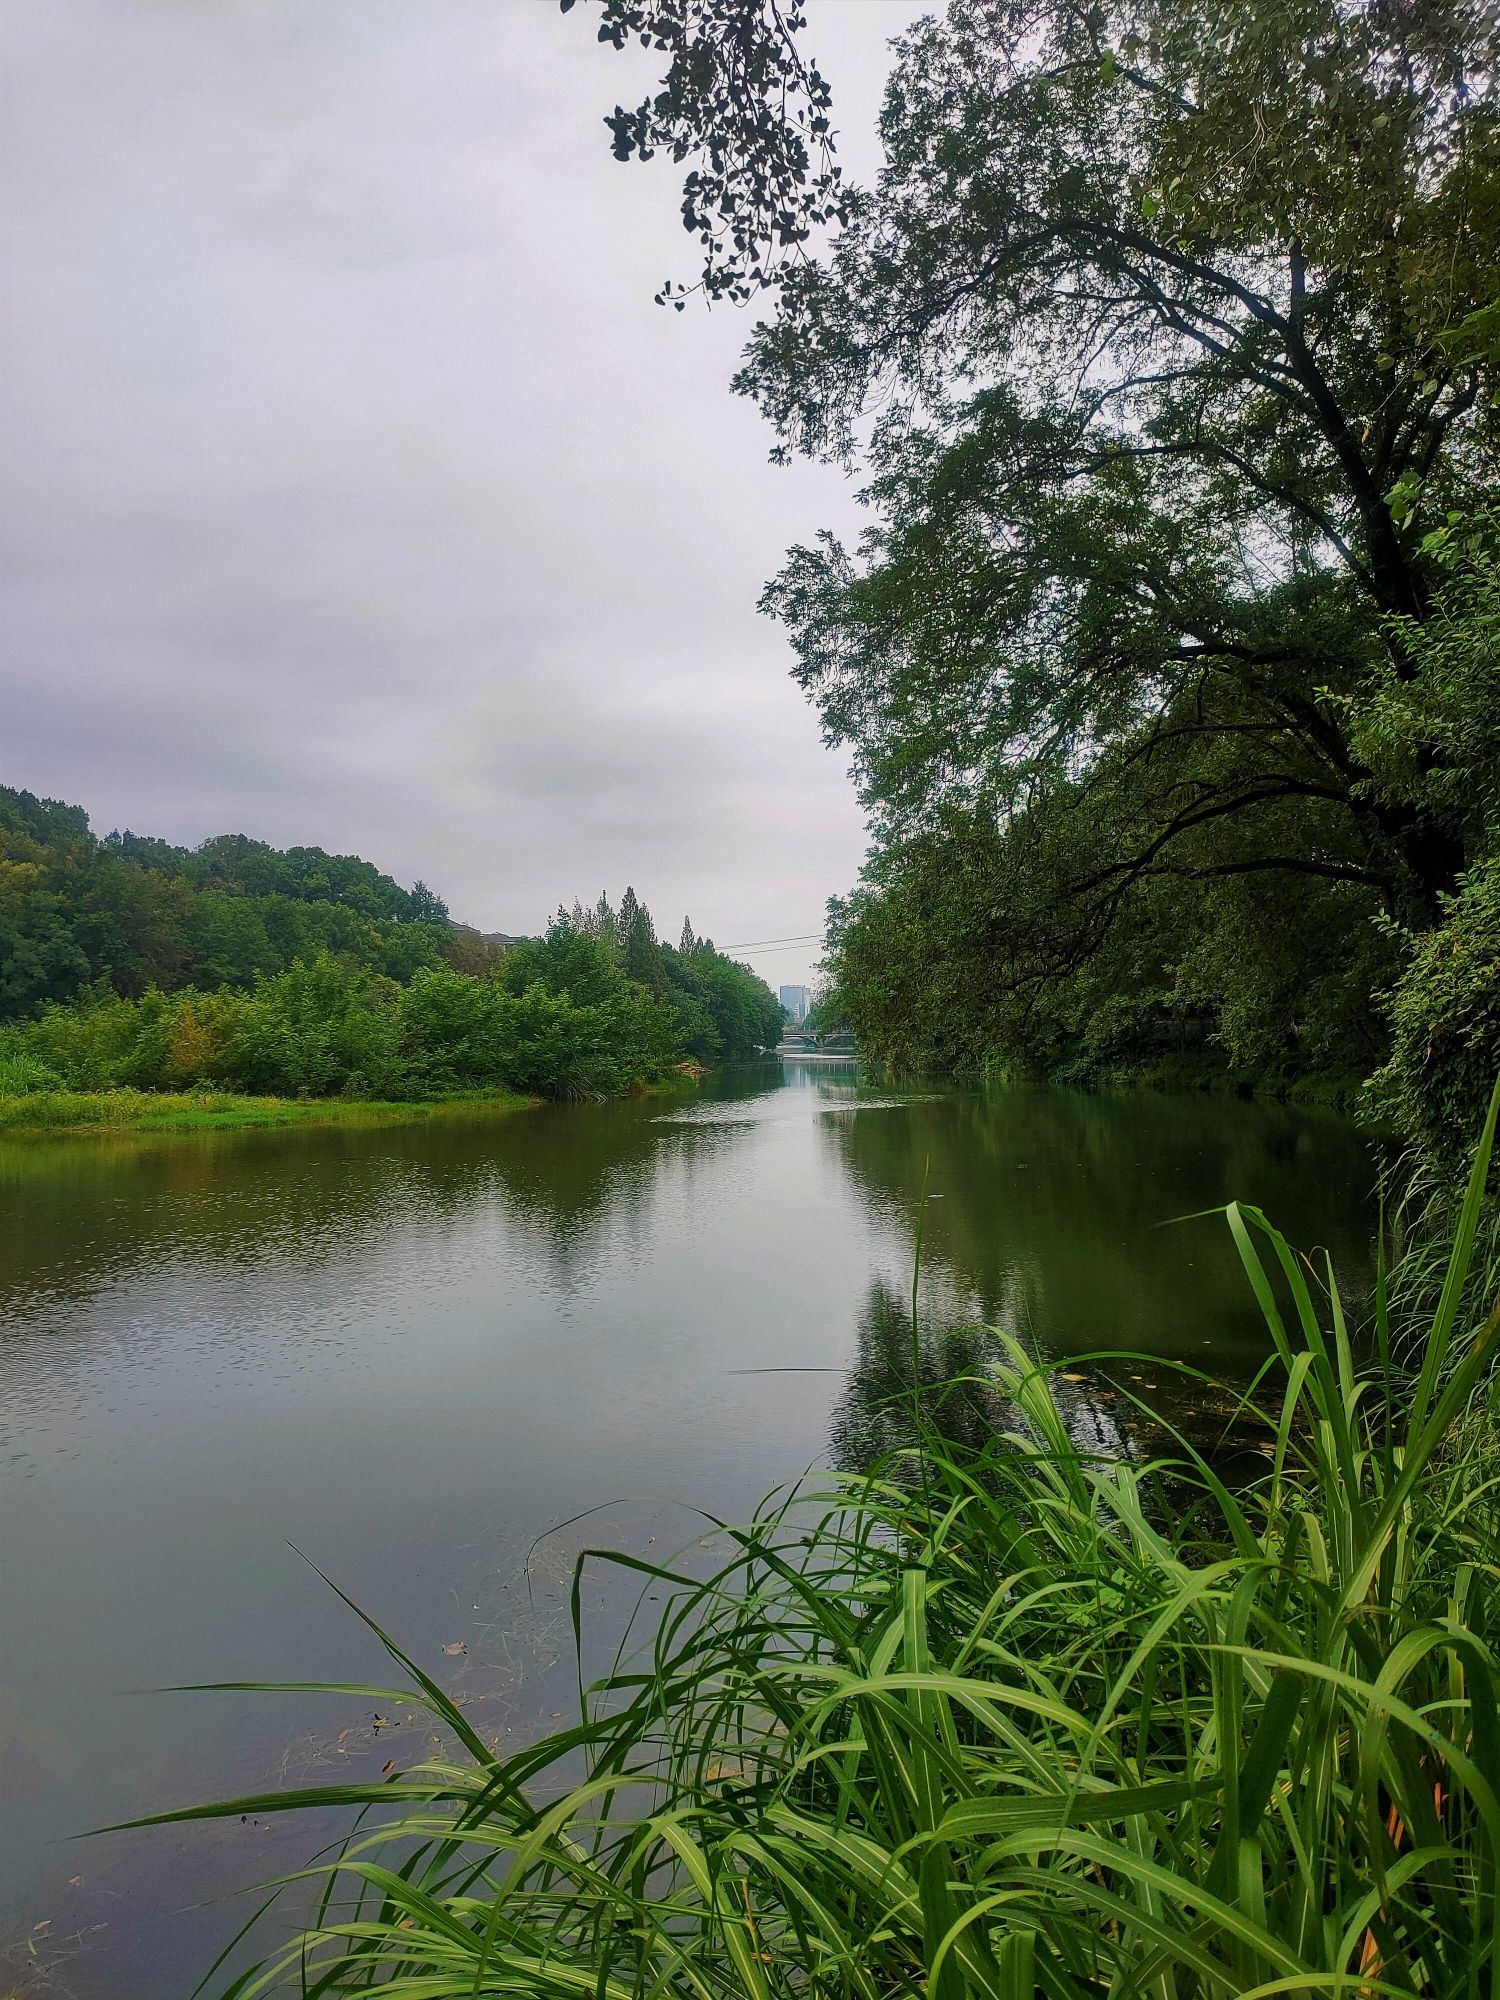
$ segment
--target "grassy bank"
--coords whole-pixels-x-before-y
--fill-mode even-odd
[[[420,1122],[439,1118],[501,1115],[534,1106],[539,1099],[508,1093],[414,1102],[264,1097],[218,1092],[159,1093],[123,1089],[100,1092],[42,1091],[21,1095],[0,1095],[0,1136],[72,1133],[145,1132],[198,1132],[276,1127],[337,1126],[357,1127]]]
[[[913,1447],[872,1477],[828,1479],[709,1537],[687,1564],[598,1550],[578,1559],[574,1627],[596,1562],[639,1580],[643,1627],[564,1728],[521,1751],[498,1756],[442,1688],[374,1626],[409,1687],[324,1689],[360,1702],[423,1704],[452,1747],[418,1766],[307,1792],[276,1791],[167,1819],[333,1807],[359,1814],[343,1852],[313,1870],[327,1885],[313,1931],[274,1941],[260,1974],[237,1975],[226,1994],[554,1995],[556,2000],[882,2000],[899,1993],[939,2000],[1100,2000],[1107,1995],[1213,2000],[1289,1994],[1490,1996],[1500,1984],[1500,1517],[1492,1466],[1500,1419],[1492,1360],[1500,1313],[1465,1305],[1496,1114],[1493,1105],[1437,1307],[1421,1329],[1392,1325],[1382,1292],[1366,1339],[1352,1335],[1330,1275],[1304,1262],[1254,1209],[1226,1213],[1273,1351],[1239,1421],[1261,1427],[1264,1472],[1231,1481],[1183,1440],[1152,1459],[1077,1441],[1073,1382],[1001,1334],[983,1378],[1010,1416],[982,1449],[949,1446],[912,1392]]]

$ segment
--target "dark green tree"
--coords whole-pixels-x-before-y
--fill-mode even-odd
[[[95,839],[83,810],[0,786],[0,1018],[16,1018],[49,1001],[66,1000],[104,976],[121,996],[188,986],[249,988],[258,979],[330,951],[362,967],[402,980],[448,956],[473,956],[449,922],[443,901],[420,883],[410,892],[358,856],[331,856],[315,846],[278,850],[242,835],[220,835],[191,850],[127,831]]]
[[[632,889],[627,888],[621,907],[620,920],[624,952],[624,968],[628,979],[650,991],[660,994],[666,991],[666,981],[662,958],[649,910],[636,899]]]
[[[1386,620],[1426,618],[1433,598],[1425,534],[1481,501],[1497,471],[1494,364],[1456,339],[1500,285],[1500,156],[1491,89],[1498,35],[1490,11],[1461,5],[1031,6],[960,0],[903,44],[883,119],[886,171],[827,259],[790,275],[777,321],[756,335],[741,381],[798,449],[848,455],[872,399],[885,406],[870,447],[878,522],[855,555],[831,539],[795,552],[766,601],[788,624],[830,740],[851,746],[881,835],[897,841],[954,805],[1002,819],[1049,786],[1081,774],[1103,836],[1073,886],[1107,909],[1121,884],[1153,874],[1260,870],[1367,884],[1389,907],[1433,910],[1464,864],[1463,844],[1440,816],[1380,792],[1329,692],[1356,690],[1382,655],[1413,673]],[[1205,853],[1190,837],[1221,820],[1237,820],[1230,852]],[[1269,843],[1262,807],[1295,801]]]
[[[955,0],[900,41],[880,126],[885,163],[874,187],[851,197],[831,242],[782,260],[775,314],[754,332],[737,384],[773,421],[783,450],[867,465],[872,526],[855,549],[830,536],[794,551],[764,602],[787,626],[829,742],[849,748],[875,832],[875,862],[846,937],[915,869],[942,883],[950,907],[965,865],[984,853],[982,927],[1002,939],[967,1021],[1030,1021],[1046,992],[1131,934],[1154,936],[1140,976],[1180,1000],[1183,951],[1194,953],[1199,1006],[1210,961],[1235,970],[1200,934],[1222,908],[1242,930],[1253,903],[1210,896],[1209,886],[1259,876],[1311,935],[1325,906],[1340,938],[1378,914],[1419,930],[1438,923],[1475,853],[1471,825],[1451,809],[1452,748],[1439,729],[1421,734],[1428,655],[1416,641],[1437,603],[1434,539],[1481,510],[1500,473],[1495,301],[1500,291],[1500,16],[1477,0],[1099,0]],[[701,145],[753,159],[763,143],[712,88],[666,96],[659,133],[683,160]],[[754,1],[683,0],[658,27],[676,62],[697,45],[779,32]],[[1387,684],[1410,691],[1408,756],[1423,782],[1391,786],[1360,717]],[[1177,957],[1154,908],[1163,884],[1192,897],[1197,920]],[[769,217],[711,241],[755,273]],[[1222,1019],[1235,996],[1222,988],[1207,1003]]]
[[[446,923],[450,917],[446,902],[419,879],[408,894],[408,906],[404,914],[410,921],[440,924]]]

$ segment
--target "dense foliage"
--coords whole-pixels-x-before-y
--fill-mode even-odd
[[[830,536],[793,551],[764,602],[787,626],[829,741],[850,749],[876,839],[864,886],[836,912],[834,970],[865,1047],[898,1059],[1029,1062],[1086,1074],[1192,1059],[1259,1075],[1368,1074],[1386,1051],[1386,988],[1422,972],[1492,845],[1495,531],[1486,511],[1500,475],[1500,128],[1496,92],[1500,16],[1477,0],[1100,0],[954,0],[899,41],[881,122],[885,166],[825,245],[782,261],[774,316],[754,332],[739,380],[792,450],[866,465],[872,524],[855,549]],[[686,0],[671,9],[678,49],[780,32],[757,0]],[[671,105],[677,132],[731,152],[760,141],[712,95]],[[1467,651],[1470,685],[1490,692],[1468,732],[1452,667]],[[1472,1050],[1475,1079],[1500,1063],[1493,1038]],[[767,233],[742,225],[736,239],[752,264]]]
[[[420,882],[408,891],[364,860],[307,847],[278,850],[242,835],[223,835],[191,850],[128,832],[95,837],[84,809],[0,785],[0,1020],[26,1015],[45,1002],[66,1001],[102,979],[121,997],[139,997],[150,988],[248,986],[326,950],[369,971],[404,981],[422,966],[440,965],[462,945],[443,903]]]
[[[544,938],[499,950],[449,924],[443,904],[420,884],[408,893],[364,861],[225,836],[190,852],[129,834],[94,840],[82,810],[0,789],[0,985],[17,1020],[0,1029],[0,1091],[218,1088],[252,1093],[406,1099],[504,1089],[551,1098],[609,1095],[661,1077],[681,1062],[742,1058],[776,1041],[783,1016],[774,995],[748,968],[727,959],[685,925],[679,949],[658,943],[649,912],[628,889],[617,913],[604,897],[592,912],[559,913]]]
[[[677,1058],[675,1024],[669,1010],[616,974],[600,984],[607,989],[582,1004],[534,979],[517,991],[506,970],[475,977],[445,966],[423,967],[405,985],[326,955],[261,980],[251,991],[185,989],[128,1000],[102,987],[4,1032],[0,1085],[94,1091],[118,1088],[177,1091],[198,1087],[273,1096],[334,1095],[395,1099],[504,1090],[557,1098],[614,1093],[663,1075]]]
[[[649,911],[628,887],[617,911],[603,895],[592,909],[559,910],[544,941],[521,948],[507,963],[512,979],[535,967],[554,989],[580,994],[588,988],[574,968],[588,956],[621,969],[631,982],[663,1001],[671,1011],[684,1054],[702,1063],[744,1058],[779,1041],[784,1016],[776,995],[746,966],[719,953],[710,939],[697,938],[690,920],[685,919],[677,948],[658,940]]]

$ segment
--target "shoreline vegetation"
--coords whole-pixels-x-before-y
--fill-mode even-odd
[[[547,1099],[503,1090],[420,1099],[384,1100],[337,1097],[291,1098],[209,1090],[169,1092],[122,1088],[97,1092],[43,1090],[24,1094],[0,1093],[0,1138],[123,1133],[162,1133],[331,1127],[351,1128],[499,1117],[541,1107]],[[654,1082],[638,1084],[623,1096],[656,1096],[691,1087],[712,1072],[688,1059]]]
[[[461,1101],[581,1101],[627,1095],[774,1047],[785,1020],[778,999],[749,967],[722,954],[685,919],[676,947],[658,940],[649,910],[628,887],[621,900],[558,910],[540,938],[487,937],[450,923],[445,905],[420,883],[408,892],[361,860],[223,836],[190,851],[126,833],[96,839],[81,809],[0,786],[0,1131],[73,1125],[202,1128],[207,1125],[363,1122],[434,1115],[426,1108]]]
[[[0,1140],[44,1136],[100,1136],[118,1133],[186,1134],[215,1131],[367,1127],[495,1117],[543,1106],[547,1098],[504,1090],[412,1099],[371,1099],[333,1096],[301,1098],[216,1090],[153,1091],[123,1087],[99,1091],[40,1089],[15,1094],[0,1087]],[[1367,1093],[1361,1080],[1240,1079],[1215,1071],[1107,1075],[1084,1086],[1000,1069],[967,1077],[935,1072],[947,1082],[979,1091],[1020,1087],[1120,1095],[1192,1095],[1283,1102],[1301,1110],[1349,1115],[1361,1110]],[[652,1082],[641,1082],[613,1096],[650,1096],[695,1084],[714,1072],[690,1058]],[[1363,1120],[1373,1139],[1394,1129],[1374,1113]],[[837,1060],[858,1060],[857,1054],[839,1054]],[[906,1082],[921,1082],[920,1075],[908,1072]]]
[[[1389,1114],[1382,1111],[1372,1092],[1369,1079],[1356,1074],[1324,1075],[1267,1074],[1236,1070],[1216,1062],[1186,1058],[1147,1063],[1138,1067],[1108,1067],[1079,1076],[997,1059],[975,1067],[936,1067],[929,1073],[990,1086],[1022,1085],[1105,1094],[1154,1094],[1222,1097],[1283,1103],[1309,1109],[1331,1110],[1355,1117],[1372,1130],[1389,1125]]]
[[[542,1099],[508,1092],[428,1100],[388,1101],[339,1098],[290,1098],[215,1091],[154,1092],[120,1089],[100,1092],[43,1091],[22,1095],[0,1095],[0,1139],[46,1136],[91,1136],[132,1133],[192,1133],[278,1128],[361,1127],[502,1116],[537,1107]]]
[[[308,1873],[323,1885],[316,1918],[217,1990],[446,1995],[523,1991],[551,2000],[690,1992],[705,2000],[871,2000],[896,1992],[969,2000],[1088,2000],[1100,1994],[1463,1993],[1489,1991],[1500,1954],[1500,1733],[1500,1507],[1488,1468],[1499,1421],[1493,1270],[1474,1258],[1500,1093],[1495,1091],[1434,1309],[1394,1308],[1382,1282],[1369,1327],[1351,1327],[1331,1271],[1304,1260],[1257,1209],[1224,1210],[1271,1348],[1256,1384],[1232,1394],[1239,1428],[1260,1432],[1259,1469],[1233,1471],[1198,1449],[1144,1396],[1129,1398],[1162,1445],[1080,1443],[1066,1374],[1005,1333],[966,1375],[1004,1414],[980,1445],[944,1436],[940,1403],[958,1384],[922,1386],[916,1311],[905,1445],[871,1473],[815,1476],[740,1526],[715,1525],[687,1560],[585,1548],[574,1565],[573,1638],[581,1650],[585,1579],[602,1564],[641,1591],[610,1672],[580,1693],[576,1718],[525,1747],[497,1753],[445,1690],[352,1600],[407,1685],[288,1688],[425,1708],[441,1748],[370,1780],[264,1793],[132,1823],[339,1811],[354,1830]]]

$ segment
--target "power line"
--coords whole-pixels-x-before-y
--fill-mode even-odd
[[[796,943],[754,949],[744,946],[724,947],[714,947],[724,955],[731,955],[735,953],[752,953],[752,955],[773,955],[777,953],[805,949],[803,945]]]
[[[731,946],[716,947],[722,951],[738,951],[814,942],[822,942],[824,933],[820,932],[736,944]]]

